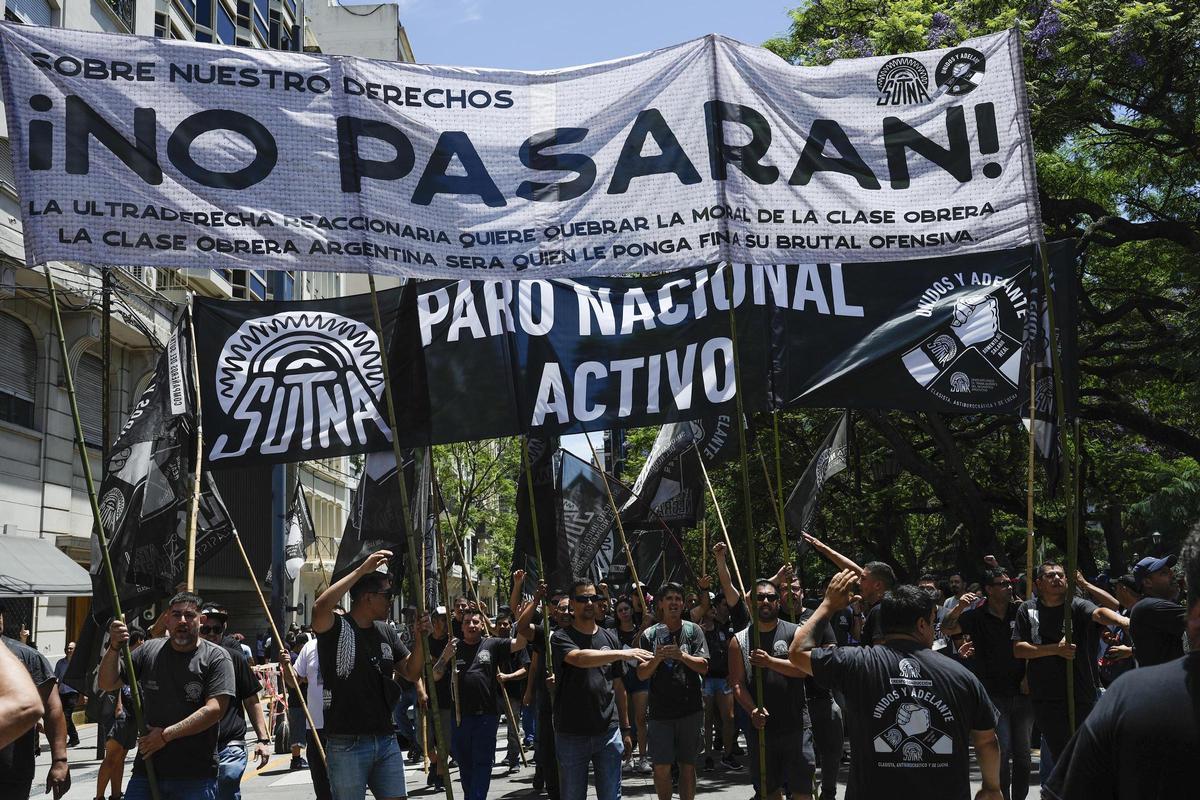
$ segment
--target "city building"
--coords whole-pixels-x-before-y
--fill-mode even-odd
[[[73,424],[41,266],[25,264],[19,201],[14,183],[7,127],[0,113],[0,336],[5,345],[0,356],[0,600],[10,632],[25,624],[37,648],[54,660],[78,633],[90,608],[90,597],[79,591],[79,569],[91,566],[92,516],[75,444]],[[264,271],[111,267],[109,418],[103,412],[104,361],[101,318],[104,271],[95,265],[54,262],[49,266],[58,285],[69,355],[93,475],[99,485],[106,427],[110,443],[150,379],[161,348],[188,294],[243,300],[270,299],[272,282]],[[412,52],[394,4],[375,11],[313,3],[320,33],[309,30],[296,0],[0,0],[6,21],[260,48],[363,55],[412,61]],[[305,488],[318,538],[292,591],[287,619],[307,623],[314,596],[327,586],[356,478],[356,460],[344,457],[286,466],[288,499],[297,480]],[[213,473],[261,580],[271,558],[271,467],[218,470]],[[197,591],[230,607],[235,627],[249,637],[267,628],[253,586],[235,547],[219,552],[197,575]],[[341,274],[296,272],[285,275],[278,287],[293,299],[324,298],[364,290]],[[59,569],[59,586],[21,586],[16,558],[37,560],[44,569]]]

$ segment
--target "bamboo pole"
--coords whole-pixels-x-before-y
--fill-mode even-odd
[[[443,509],[440,502],[440,492],[432,465],[432,453],[431,456],[431,501],[434,505],[434,522],[436,530],[438,543],[439,573],[444,583],[447,602],[449,605],[449,571],[448,560],[445,555],[440,516]],[[456,723],[461,725],[461,702],[459,690],[459,678],[457,670],[457,659],[450,664],[451,676],[451,691]],[[452,636],[449,612],[448,608],[447,619],[447,626],[448,636]]]
[[[526,478],[530,524],[534,542],[534,546],[539,575],[538,582],[547,582],[548,578],[545,569],[540,539],[540,535],[537,517],[536,494],[534,488],[532,470],[528,450],[528,439],[525,435],[520,438],[523,469]],[[554,677],[550,646],[550,633],[549,608],[547,604],[546,611],[542,616],[543,620],[543,633],[545,645],[544,661],[548,678]],[[554,692],[548,693],[552,708],[554,703]],[[545,768],[552,768],[548,764]]]
[[[83,431],[56,290],[49,263],[43,266],[56,334],[59,341],[60,364],[73,420],[76,445],[81,464],[101,556],[102,569],[111,600],[114,617],[124,623],[124,617],[111,560],[107,536],[100,511]],[[135,723],[140,735],[145,735],[148,731],[144,718],[141,693],[128,642],[121,647],[127,682],[130,689]],[[152,756],[143,759],[152,797],[159,800],[160,795]]]
[[[1026,598],[1033,598],[1034,566],[1034,502],[1035,480],[1035,452],[1036,388],[1035,383],[1036,365],[1031,362],[1029,379],[1030,385],[1028,455],[1027,484],[1027,519],[1026,542]]]
[[[700,523],[702,541],[701,564],[701,576],[706,575],[708,540],[706,526],[706,520],[703,514]]]
[[[631,553],[617,506],[610,487],[607,474],[603,469],[589,435],[585,434],[596,467],[601,473],[610,507],[614,515],[614,519],[627,559],[636,590],[643,608],[643,614],[650,613],[641,584],[640,579],[636,571],[636,565]]]
[[[753,540],[753,521],[747,447],[744,424],[745,418],[741,388],[740,361],[737,354],[738,342],[736,319],[736,305],[734,295],[733,265],[727,262],[723,267],[728,305],[731,343],[731,358],[733,366],[740,468],[743,490],[743,502],[748,551],[748,564],[752,577],[757,575],[756,562],[756,546]],[[760,787],[759,795],[762,800],[766,799],[766,745],[765,730],[761,727],[758,731]],[[751,621],[750,630],[754,648],[761,649],[761,636],[756,619],[750,608],[750,597],[745,600]],[[752,667],[755,687],[756,705],[761,709],[763,702],[763,677],[761,668]]]
[[[271,627],[275,642],[280,643],[281,652],[283,641],[275,620],[271,613],[270,608],[247,554],[239,534],[234,530],[233,536],[252,584],[259,599],[265,615]],[[328,762],[324,747],[319,737],[315,733],[318,729],[312,717],[306,700],[304,691],[298,691],[297,695],[307,723],[314,734],[313,738],[322,762],[328,767]],[[289,663],[284,666],[287,673],[291,673],[293,681],[298,685],[293,666]]]
[[[196,339],[191,309],[186,316],[191,346],[191,365],[195,390],[194,404],[195,408],[195,445],[193,494],[188,509],[187,530],[186,585],[187,591],[192,592],[195,586],[196,546],[199,505],[202,487],[203,442],[200,380]],[[277,637],[276,642],[282,642]]]
[[[737,581],[740,594],[744,597],[746,590],[740,569],[716,495],[699,450],[696,447],[697,457],[700,463],[703,476],[715,509],[726,547],[733,566],[734,575]]]
[[[417,554],[409,511],[410,507],[408,492],[404,477],[402,450],[400,446],[386,341],[373,273],[368,273],[369,284],[375,327],[378,336],[388,418],[395,461],[408,559],[412,585],[419,586],[419,575],[411,574],[412,570],[423,570],[423,565],[417,563]],[[436,686],[432,679],[432,667],[427,632],[418,630],[422,642],[423,670],[427,685],[430,708],[436,720],[439,710]],[[445,754],[449,752],[448,742],[444,742],[442,725],[436,724],[434,730],[439,753]],[[417,619],[422,619],[425,614],[424,597],[418,594],[416,601]],[[453,800],[453,782],[447,779],[444,783],[447,800]]]
[[[1066,560],[1067,586],[1064,615],[1064,631],[1069,638],[1071,634],[1074,577],[1078,569],[1079,511],[1081,472],[1080,443],[1080,421],[1077,416],[1073,421],[1072,434],[1073,454],[1074,460],[1071,473],[1072,479],[1071,486],[1072,498],[1069,508],[1070,518],[1067,530],[1067,556]],[[1074,661],[1067,661],[1068,722],[1072,735],[1076,729],[1077,716],[1074,691]]]
[[[782,478],[782,465],[781,442],[779,431],[779,411],[772,412],[774,453],[775,461],[775,488],[777,496],[775,506],[779,521],[779,528],[782,542],[784,563],[791,563],[790,552],[786,532],[786,522],[784,516],[785,502]],[[762,460],[762,454],[760,449],[759,454]],[[768,479],[768,489],[771,481]]]
[[[771,478],[763,455],[760,450],[758,454],[771,504],[776,517],[777,526],[779,531],[782,545],[783,560],[785,564],[790,562],[790,552],[787,541],[786,530],[786,525],[782,503],[776,500],[775,490],[775,483]]]
[[[466,576],[466,584],[468,593],[472,598],[480,612],[487,636],[493,635],[493,630],[482,610],[476,583],[466,568],[466,561],[465,550],[460,540],[457,532],[450,521],[447,512],[447,523]],[[528,762],[524,747],[519,734],[518,719],[514,714],[512,705],[505,686],[501,683],[500,690],[512,727],[518,732],[517,739],[522,766],[528,767]],[[441,539],[440,510],[435,515],[435,525],[437,525],[439,539]],[[435,483],[434,494],[439,495],[437,488]]]
[[[420,724],[420,739],[422,755],[422,771],[428,775],[429,769],[427,730],[428,726],[424,724],[419,707],[415,716]],[[420,590],[423,597],[427,591],[425,566],[428,558],[427,547],[427,538],[423,533],[421,540],[421,585]],[[427,457],[431,474],[433,469],[432,447],[427,449]],[[431,484],[431,503],[432,501],[432,482]]]

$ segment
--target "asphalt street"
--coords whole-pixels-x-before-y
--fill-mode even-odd
[[[242,781],[243,798],[290,800],[315,800],[308,770],[290,771],[290,755],[273,756],[263,770],[248,770]],[[65,797],[69,800],[91,800],[96,797],[96,779],[99,763],[95,758],[96,724],[79,725],[81,744],[68,750],[73,786]],[[719,800],[752,800],[752,790],[746,770],[731,771],[718,764],[715,770],[701,773],[698,782],[698,795]],[[534,769],[532,763],[509,776],[501,765],[494,769],[489,798],[533,798],[532,782]],[[625,772],[622,791],[624,796],[653,798],[655,794],[651,777]],[[445,797],[426,789],[424,775],[419,764],[409,768],[408,783],[411,796],[424,798]],[[43,740],[42,754],[38,759],[33,798],[44,798],[44,780],[50,764],[50,753]],[[495,761],[500,761],[505,755],[505,726],[501,725]],[[457,770],[452,770],[456,798],[462,798],[461,786],[457,781]],[[973,792],[980,788],[978,770],[972,766]],[[844,797],[845,766],[844,764],[837,797]],[[1032,785],[1037,786],[1037,757],[1035,752]],[[132,752],[127,758],[126,781],[133,761]],[[1037,789],[1031,789],[1031,796],[1036,796]],[[588,797],[596,797],[593,790]]]

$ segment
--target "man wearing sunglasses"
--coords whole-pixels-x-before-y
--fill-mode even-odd
[[[633,753],[626,695],[623,682],[626,659],[642,665],[653,657],[644,649],[623,650],[616,632],[598,625],[599,596],[591,579],[575,579],[569,594],[571,619],[560,618],[561,627],[551,637],[551,654],[555,677],[553,716],[562,800],[584,800],[587,794],[588,766],[595,771],[597,800],[618,800],[621,796],[621,760]],[[548,729],[539,726],[539,736]]]
[[[217,800],[241,800],[240,783],[247,765],[246,718],[247,713],[257,737],[253,756],[258,760],[257,768],[262,769],[269,760],[271,751],[267,729],[258,693],[260,684],[239,646],[225,644],[228,614],[224,607],[212,602],[205,604],[201,612],[199,633],[202,638],[226,650],[233,664],[235,691],[218,725],[218,757]]]
[[[750,770],[756,785],[765,781],[767,798],[782,798],[782,787],[786,785],[793,800],[809,800],[812,796],[815,759],[811,729],[805,725],[805,689],[804,674],[788,660],[788,648],[797,629],[796,625],[780,618],[780,593],[775,583],[759,579],[752,594],[758,638],[757,647],[750,626],[736,633],[729,647],[729,677],[735,700],[747,713],[755,730],[766,730],[766,777],[760,774],[759,737],[755,732],[748,735]],[[759,706],[752,686],[754,669],[760,670],[762,676],[763,702]],[[822,637],[826,642],[833,642],[833,631],[825,622],[826,636]]]
[[[700,751],[703,727],[702,679],[708,672],[709,654],[703,629],[692,621],[683,619],[684,596],[682,587],[676,583],[665,583],[659,591],[659,622],[646,630],[641,639],[641,649],[652,651],[654,657],[637,667],[638,678],[650,680],[647,731],[647,744],[654,771],[654,783],[659,800],[669,800],[673,795],[671,769],[673,763],[679,768],[678,786],[681,800],[692,800],[696,789],[695,763]]]
[[[313,604],[312,627],[318,638],[318,663],[326,691],[323,720],[327,740],[328,774],[334,800],[363,800],[368,785],[377,800],[393,800],[406,796],[404,759],[394,734],[392,713],[401,693],[396,674],[416,683],[422,671],[424,636],[431,629],[427,615],[416,621],[411,652],[401,640],[398,632],[387,623],[393,596],[391,575],[376,571],[393,557],[390,551],[379,550],[321,594]],[[351,598],[350,611],[340,617],[333,614],[337,603],[348,592]]]
[[[976,595],[965,592],[943,622],[942,633],[953,636],[961,633],[970,636],[974,654],[967,661],[986,689],[989,698],[999,713],[996,729],[1001,753],[1001,785],[1007,800],[1025,800],[1028,793],[1031,764],[1031,738],[1033,723],[1033,709],[1025,680],[1026,662],[1014,657],[1012,643],[1020,603],[1014,599],[1011,579],[1004,568],[991,568],[984,575],[985,600],[981,603]]]

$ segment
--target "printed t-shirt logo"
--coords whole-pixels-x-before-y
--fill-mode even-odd
[[[484,664],[489,664],[492,662],[492,658],[491,654],[488,650],[482,649],[478,652],[478,656],[477,656],[479,663]]]
[[[773,654],[777,657],[787,657],[788,653],[788,643],[781,639],[776,641],[773,646]]]
[[[928,72],[921,62],[910,56],[902,56],[888,60],[877,73],[877,87],[880,94],[876,104],[881,106],[890,105],[912,104],[929,101],[928,84]]]
[[[932,332],[902,356],[903,363],[912,378],[937,399],[966,411],[987,411],[1006,406],[1015,401],[1021,376],[1022,334],[1029,300],[1020,281],[1028,272],[1010,278],[983,273],[964,272],[944,276],[934,281],[922,295],[913,314],[928,317],[949,310],[949,322]]]
[[[265,455],[338,446],[360,446],[368,443],[369,428],[374,425],[390,441],[390,430],[379,407],[384,385],[378,334],[361,322],[330,312],[293,311],[247,320],[225,343],[216,364],[215,383],[219,405],[231,422],[243,424],[241,441],[232,441],[225,433],[215,439],[210,460],[240,457],[253,450]]]
[[[203,690],[202,684],[198,682],[188,682],[184,687],[184,695],[186,700],[190,703],[196,703],[200,701]]]
[[[897,666],[901,677],[890,677],[888,681],[893,687],[874,707],[872,715],[876,732],[872,741],[877,763],[880,768],[949,767],[949,757],[954,753],[954,741],[946,731],[954,722],[954,713],[934,690],[932,681],[921,677],[922,672],[920,662],[911,658],[902,658]]]

